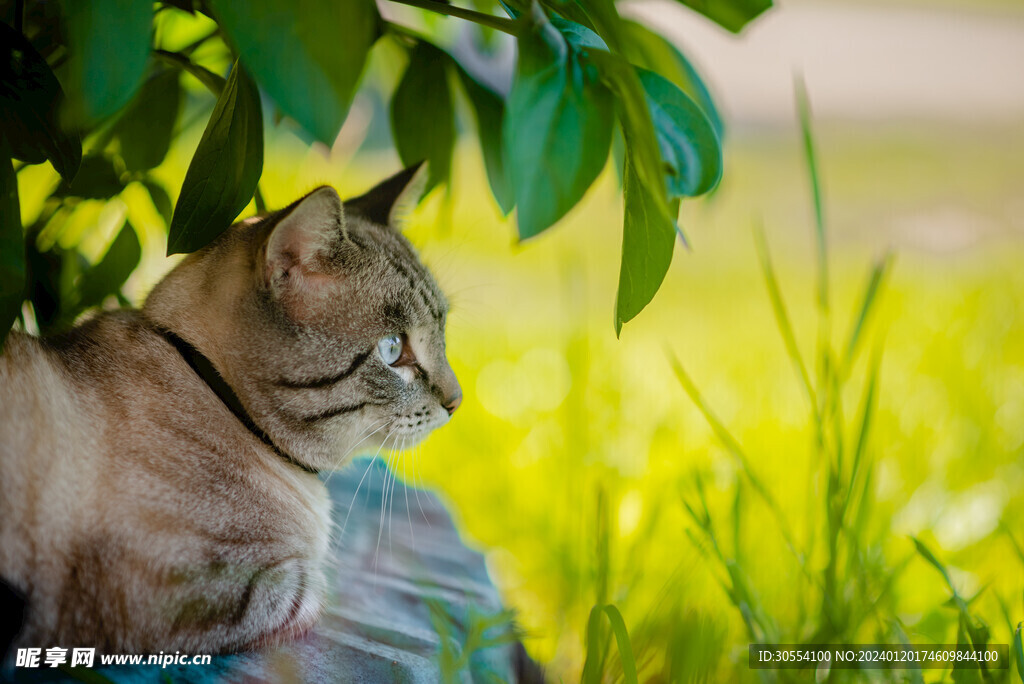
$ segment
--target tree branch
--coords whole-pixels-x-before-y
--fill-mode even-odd
[[[514,36],[518,35],[519,24],[514,20],[501,17],[497,17],[487,14],[446,4],[437,0],[390,0],[393,2],[423,9],[437,13],[462,19],[506,33]]]
[[[200,46],[207,41],[219,35],[221,30],[219,26],[205,36],[199,38],[192,43],[178,51],[182,54],[190,57],[193,52]]]
[[[153,53],[155,57],[186,71],[196,78],[212,92],[218,98],[226,83],[224,78],[197,64],[186,56],[179,53],[158,49],[154,49]]]
[[[254,194],[255,207],[258,214],[263,214],[267,213],[267,209],[264,197],[258,184],[257,185]]]

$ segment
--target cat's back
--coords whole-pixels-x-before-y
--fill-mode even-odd
[[[0,359],[0,578],[28,596],[32,610],[23,632],[23,638],[61,637],[68,643],[87,643],[101,635],[104,643],[157,649],[161,643],[220,644],[200,641],[191,622],[168,622],[164,602],[181,602],[183,611],[209,589],[199,568],[258,567],[298,563],[313,607],[321,584],[318,561],[326,549],[328,504],[321,482],[275,455],[241,423],[193,370],[162,329],[137,310],[102,313],[63,335],[43,339],[12,334]],[[243,630],[220,638],[246,644],[254,637]]]
[[[46,554],[40,545],[64,544],[74,532],[71,521],[79,528],[95,510],[96,479],[109,464],[112,453],[109,442],[111,424],[131,419],[124,407],[137,400],[132,388],[147,385],[146,377],[160,377],[154,370],[160,353],[159,340],[136,311],[102,313],[62,335],[44,339],[12,331],[0,356],[0,571],[10,574],[12,568],[26,568],[25,559]]]
[[[90,431],[83,408],[89,405],[89,397],[81,396],[75,370],[69,367],[60,354],[42,339],[13,330],[7,339],[0,357],[0,470],[3,474],[5,495],[18,488],[10,482],[43,475],[54,466],[56,458],[70,440],[80,447]],[[5,496],[3,507],[9,506]]]
[[[78,506],[88,494],[91,469],[87,467],[67,469],[72,459],[85,462],[97,432],[83,408],[90,400],[75,392],[75,382],[58,354],[37,337],[14,331],[7,338],[0,360],[0,573],[16,586],[25,586],[30,566],[24,562],[47,551],[40,546],[63,542],[67,534],[66,524],[68,507]],[[65,477],[66,472],[75,473],[78,477]],[[54,505],[62,510],[55,514]]]
[[[123,388],[152,374],[153,357],[158,356],[159,342],[138,311],[119,311],[100,314],[64,334],[42,339],[15,330],[8,336],[0,359],[0,447],[3,451],[3,461],[24,460],[27,454],[33,454],[45,461],[47,454],[67,439],[73,439],[78,451],[88,446],[81,441],[95,424],[95,419],[106,411],[106,398],[123,393]]]

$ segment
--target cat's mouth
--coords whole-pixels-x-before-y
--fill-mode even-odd
[[[435,430],[443,426],[449,421],[449,417],[445,411],[427,411],[415,411],[407,415],[400,415],[392,423],[385,441],[385,446],[401,450],[416,446]]]

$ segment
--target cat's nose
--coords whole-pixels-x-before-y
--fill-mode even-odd
[[[459,391],[447,400],[444,405],[450,417],[460,405],[462,402],[462,393]]]

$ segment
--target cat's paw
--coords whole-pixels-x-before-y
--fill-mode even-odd
[[[279,644],[302,637],[314,627],[322,610],[323,579],[320,572],[309,568],[307,563],[299,560],[289,560],[268,570],[256,591],[259,595],[249,609],[249,626],[257,632],[256,636],[248,642],[248,647],[257,649]]]

